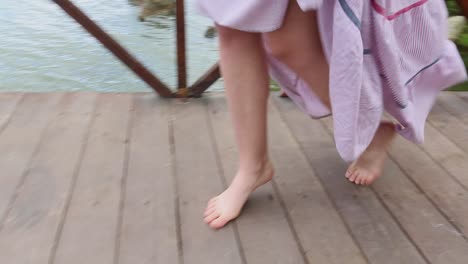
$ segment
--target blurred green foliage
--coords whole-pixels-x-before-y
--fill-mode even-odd
[[[456,41],[456,43],[463,59],[465,63],[465,66],[468,66],[468,24],[466,24],[464,29],[462,33],[458,38]],[[462,15],[460,10],[455,0],[446,0],[446,2],[450,16],[455,16]],[[468,91],[468,83],[463,83],[452,88],[451,90],[462,91]]]

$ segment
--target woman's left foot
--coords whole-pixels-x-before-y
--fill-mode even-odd
[[[232,220],[238,217],[245,203],[250,195],[254,190],[270,181],[272,178],[274,173],[274,169],[271,163],[267,158],[258,168],[239,171],[230,186],[222,193],[209,201],[204,213],[204,220],[212,229],[219,229],[223,227]]]
[[[396,134],[395,125],[388,122],[382,122],[380,125],[371,143],[364,153],[354,162],[350,165],[346,173],[346,177],[349,181],[359,185],[370,185],[381,175],[387,156],[387,152]]]

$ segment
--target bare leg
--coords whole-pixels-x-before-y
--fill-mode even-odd
[[[324,104],[331,109],[329,94],[329,67],[322,48],[317,22],[316,12],[303,12],[298,5],[296,1],[291,1],[282,27],[278,30],[267,34],[267,40],[271,51],[274,56],[298,74],[302,79],[306,81]]]
[[[325,105],[331,109],[329,93],[329,67],[323,52],[317,21],[316,11],[303,12],[298,5],[296,1],[290,1],[289,9],[282,28],[274,32],[267,34],[267,40],[273,55],[297,73],[304,80],[305,80]],[[346,176],[352,183],[368,185],[372,183],[381,173],[387,155],[386,151],[393,139],[395,134],[394,128],[392,124],[382,123],[370,146],[362,156],[349,167]]]
[[[239,169],[231,185],[221,194],[210,200],[204,214],[206,223],[216,229],[221,228],[240,214],[242,208],[251,192],[271,179],[273,175],[273,168],[269,161],[267,153],[267,140],[266,136],[267,124],[267,102],[269,91],[269,81],[262,43],[260,34],[243,32],[225,27],[218,26],[220,41],[221,67],[225,83],[229,106],[234,126],[237,145],[239,153]]]

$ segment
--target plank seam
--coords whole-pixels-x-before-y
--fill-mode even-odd
[[[279,189],[278,184],[277,184],[275,179],[273,178],[271,182],[275,193],[276,193],[278,199],[290,229],[296,243],[303,259],[304,263],[309,264],[310,262],[307,257],[307,252],[301,242],[301,240],[295,227],[290,214],[280,190]],[[273,106],[274,112],[275,110],[279,118],[280,122],[282,122],[287,132],[290,132],[287,127],[287,125],[281,117],[279,112],[277,108]],[[297,146],[297,142],[295,142],[296,144]]]
[[[120,260],[121,241],[122,235],[123,220],[125,205],[126,193],[128,173],[129,173],[129,168],[130,150],[131,144],[132,128],[135,116],[135,96],[131,95],[130,113],[127,124],[125,142],[125,146],[124,161],[122,171],[122,175],[120,183],[120,193],[119,210],[117,223],[116,228],[116,233],[114,249],[114,259],[113,263],[118,264]]]
[[[7,119],[4,123],[0,128],[0,134],[2,134],[5,129],[6,129],[15,113],[17,113],[18,109],[18,106],[24,101],[25,95],[24,93],[20,93],[19,98],[16,102],[14,106],[13,111],[11,111]]]
[[[454,95],[461,99],[466,103],[468,104],[468,98],[460,95],[462,94],[460,93],[464,93],[468,94],[468,92],[457,92],[453,93],[456,94]],[[451,93],[450,91],[449,93]]]
[[[468,238],[466,236],[456,224],[456,223],[452,221],[450,217],[444,212],[424,190],[410,175],[396,160],[389,152],[389,159],[393,161],[397,166],[404,174],[415,186],[424,196],[435,208],[452,226],[463,238],[464,240],[468,242]]]
[[[426,256],[422,250],[413,239],[397,218],[378,193],[375,189],[371,187],[371,190],[375,195],[377,199],[382,205],[397,225],[404,235],[413,246],[423,259],[426,263],[430,264],[431,263],[428,257]]]
[[[172,104],[168,104],[167,109],[169,116],[168,121],[167,119],[168,125],[168,138],[170,146],[171,160],[171,171],[173,182],[173,189],[175,194],[174,197],[174,213],[176,224],[177,247],[178,253],[178,262],[181,264],[184,262],[183,256],[184,252],[183,247],[183,243],[181,225],[180,205],[178,179],[176,148],[174,130],[174,123],[173,108]]]
[[[298,233],[295,227],[294,226],[291,215],[290,215],[286,205],[276,182],[273,178],[271,182],[273,187],[273,188],[282,209],[287,222],[291,232],[293,236],[299,250],[304,263],[309,264],[310,264],[310,261],[308,260],[306,251],[300,240]]]
[[[318,182],[323,190],[327,196],[329,200],[339,217],[349,235],[360,252],[366,263],[370,263],[368,257],[364,252],[361,245],[356,238],[352,232],[350,227],[338,209],[338,208],[331,196],[328,189],[324,185],[321,178],[317,176],[318,174],[316,170],[312,165],[311,161],[306,153],[304,148],[296,136],[293,132],[289,124],[285,121],[285,117],[279,109],[276,100],[272,100],[274,106],[279,114],[280,118],[288,129],[291,136],[299,147],[298,147],[301,153],[305,158],[309,166],[316,176]]]
[[[435,158],[422,146],[418,146],[425,154],[429,156],[431,160],[445,172],[456,182],[466,191],[468,192],[468,186],[464,185],[459,179],[445,168],[440,162],[440,161]],[[446,139],[447,137],[442,133],[435,127],[431,124],[428,124],[435,130],[442,134]],[[462,150],[460,150],[456,144],[454,144],[456,148],[458,148],[461,152],[465,152]],[[450,139],[448,140],[452,143],[453,143]]]
[[[440,129],[439,129],[437,125],[434,125],[434,122],[429,118],[428,117],[428,121],[432,127],[440,133],[455,146],[459,150],[464,153],[468,155],[468,150],[467,150],[464,148],[459,147],[459,146],[456,142],[452,140],[450,136],[445,133]],[[466,128],[468,128],[468,124],[467,124],[464,122],[458,117],[452,114],[450,110],[449,112],[446,107],[442,104],[438,104],[439,107],[443,110],[444,114],[451,116],[457,120],[459,121],[459,122],[462,126],[466,126]]]
[[[33,162],[36,158],[43,144],[45,134],[49,130],[52,123],[59,115],[60,110],[56,113],[50,113],[50,117],[46,117],[45,126],[41,129],[39,139],[35,146],[31,155],[24,169],[21,174],[19,179],[15,187],[15,190],[12,196],[8,202],[7,207],[2,218],[0,220],[0,233],[4,226],[5,222],[10,214],[17,199],[20,194],[20,191],[30,173],[30,168]],[[60,101],[64,100],[64,96],[60,95],[59,99],[53,104],[52,108],[59,106]]]
[[[400,229],[408,240],[414,247],[426,263],[431,263],[429,259],[422,250],[413,239],[401,223],[393,212],[387,205],[373,186],[370,189],[374,194],[379,202],[385,209],[389,214]],[[389,160],[393,161],[394,163],[400,170],[409,181],[412,182],[416,189],[418,189],[429,202],[452,226],[456,230],[461,234],[466,241],[465,236],[461,233],[457,227],[453,226],[453,224],[439,208],[435,204],[428,196],[421,187],[414,182],[412,178],[408,175],[406,171],[402,169],[400,165],[395,161],[390,153],[388,153]],[[331,131],[321,122],[323,127],[325,128],[330,137],[332,137]]]
[[[402,232],[406,238],[414,247],[426,263],[431,263],[427,257],[423,252],[418,246],[403,226],[384,201],[383,200],[375,189],[376,188],[370,187],[369,189],[373,192],[376,198],[382,206],[384,208],[394,221]],[[332,130],[331,132],[326,125],[321,121],[320,123],[325,130],[331,139],[332,138],[333,138]],[[403,170],[402,172],[407,176],[404,172]]]
[[[94,125],[96,117],[97,106],[98,104],[99,98],[98,96],[95,100],[90,120],[89,119],[83,142],[82,147],[81,147],[78,160],[75,166],[71,182],[69,187],[68,194],[65,200],[65,204],[59,222],[55,235],[54,241],[49,258],[48,264],[54,264],[59,242],[60,244],[61,237],[70,206],[73,197],[78,176],[81,170],[82,162],[84,158],[85,154],[87,148],[92,126]]]

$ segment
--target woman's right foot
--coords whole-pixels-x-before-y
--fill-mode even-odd
[[[394,123],[384,122],[380,124],[380,125],[371,143],[364,153],[354,162],[350,165],[346,173],[346,178],[353,183],[360,185],[370,185],[381,175],[387,156],[387,151],[393,141],[396,134]]]
[[[222,228],[229,222],[239,216],[242,209],[248,198],[253,191],[262,185],[268,182],[272,179],[274,172],[271,162],[267,160],[261,165],[259,169],[247,171],[239,171],[230,186],[222,193],[209,201],[204,213],[204,220],[211,228],[216,229]]]

